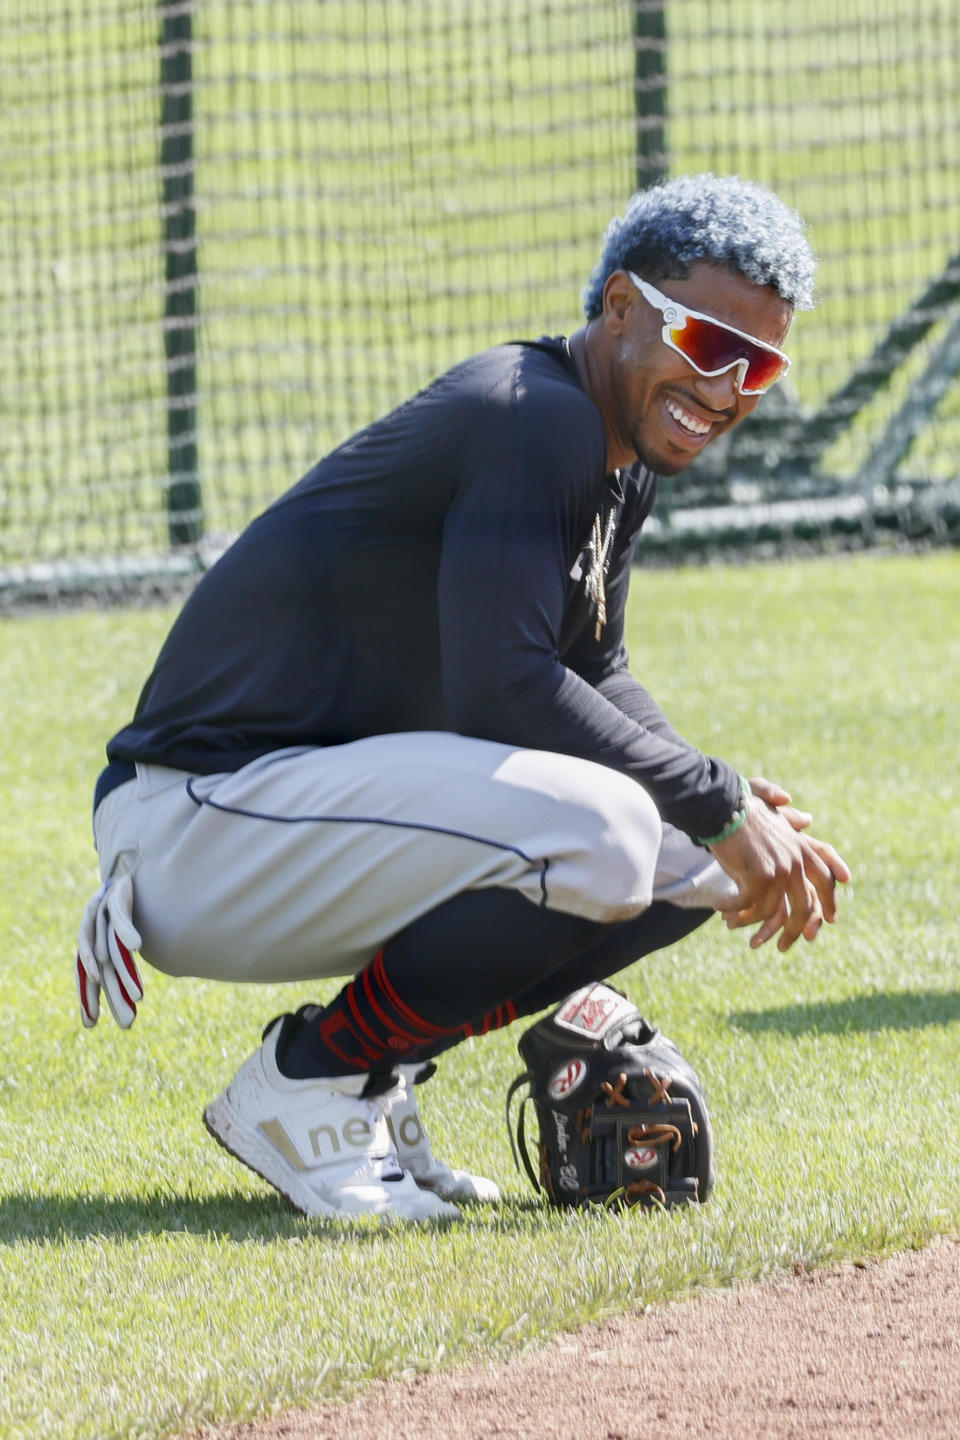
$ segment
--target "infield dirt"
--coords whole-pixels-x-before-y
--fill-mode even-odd
[[[498,1440],[649,1440],[650,1436],[751,1440],[851,1440],[882,1436],[889,1440],[957,1440],[960,1435],[960,1238],[863,1267],[849,1265],[713,1293],[558,1337],[544,1347],[505,1364],[476,1366],[373,1384],[351,1403],[323,1403],[308,1411],[289,1412],[264,1422],[206,1428],[182,1440]]]

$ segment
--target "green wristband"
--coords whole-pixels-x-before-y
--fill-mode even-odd
[[[698,843],[705,847],[710,847],[731,838],[741,827],[746,819],[749,810],[752,791],[749,783],[745,777],[740,776],[740,805],[728,823],[717,835],[710,837],[698,837]]]

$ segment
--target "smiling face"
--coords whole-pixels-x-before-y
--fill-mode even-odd
[[[704,447],[751,413],[761,397],[738,393],[736,368],[707,378],[662,340],[663,316],[640,294],[624,270],[611,274],[605,286],[603,315],[597,320],[602,397],[599,401],[607,429],[610,452],[617,465],[636,457],[663,476],[675,475],[690,465]],[[657,288],[689,309],[699,311],[777,348],[783,348],[794,310],[772,287],[758,286],[735,271],[700,261],[693,265],[686,279],[655,280]]]

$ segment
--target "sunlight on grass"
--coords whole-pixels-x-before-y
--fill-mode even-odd
[[[502,1115],[506,1085],[520,1068],[513,1031],[461,1046],[425,1090],[422,1105],[438,1151],[495,1177],[506,1191],[501,1208],[470,1211],[459,1226],[393,1233],[306,1221],[208,1140],[199,1111],[257,1042],[265,1019],[333,986],[251,988],[171,980],[147,970],[143,1011],[128,1035],[106,1022],[88,1035],[76,1019],[70,960],[79,910],[95,879],[88,801],[106,736],[126,718],[172,611],[90,612],[8,620],[0,628],[0,684],[8,698],[0,760],[3,797],[0,973],[9,1037],[0,1074],[0,1437],[158,1438],[210,1417],[246,1417],[348,1390],[370,1378],[515,1351],[584,1321],[784,1270],[891,1252],[960,1227],[960,1098],[955,1081],[960,1025],[956,908],[958,772],[953,722],[960,700],[960,555],[635,573],[630,636],[633,665],[687,735],[746,769],[786,781],[855,871],[838,928],[784,957],[710,924],[674,950],[635,964],[619,982],[701,1069],[719,1145],[717,1192],[704,1209],[651,1216],[549,1212],[513,1168]]]

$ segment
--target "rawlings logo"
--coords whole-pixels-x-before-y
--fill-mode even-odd
[[[649,1169],[656,1163],[657,1153],[655,1149],[648,1147],[637,1147],[626,1150],[623,1158],[625,1164],[632,1169],[641,1170]]]
[[[587,1075],[588,1069],[586,1062],[580,1059],[574,1059],[561,1066],[553,1075],[547,1086],[547,1092],[551,1099],[558,1100],[563,1099],[579,1086]]]
[[[627,999],[605,985],[595,984],[583,988],[571,995],[554,1018],[557,1025],[580,1034],[586,1034],[599,1041],[615,1025],[636,1014],[636,1007]]]

